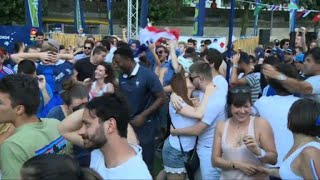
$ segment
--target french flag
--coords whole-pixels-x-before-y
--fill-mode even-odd
[[[174,40],[174,39],[178,40],[180,35],[180,31],[176,29],[172,29],[168,30],[169,29],[163,29],[157,28],[153,26],[148,26],[141,30],[140,29],[139,38],[141,44],[144,43],[150,42],[154,43],[158,41],[161,37],[162,38],[170,40]]]

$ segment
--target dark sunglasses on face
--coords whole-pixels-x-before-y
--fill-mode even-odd
[[[84,47],[84,49],[89,49],[90,51],[91,47]]]
[[[157,51],[157,54],[162,54],[164,52],[162,51]]]
[[[189,78],[192,83],[195,78],[196,78],[201,76],[197,76],[191,77],[193,76],[189,75]]]

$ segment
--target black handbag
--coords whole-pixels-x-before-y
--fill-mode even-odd
[[[188,176],[189,180],[194,180],[195,178],[195,174],[198,169],[200,165],[200,162],[196,149],[198,138],[199,137],[197,137],[195,146],[194,146],[193,150],[190,150],[189,152],[185,152],[183,149],[180,139],[180,136],[178,136],[180,147],[182,155],[185,155],[183,154],[187,153],[188,157],[188,159],[184,161],[185,168]],[[173,126],[172,124],[173,128],[176,128]]]

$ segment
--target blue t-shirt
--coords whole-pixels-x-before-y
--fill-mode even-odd
[[[58,92],[62,90],[62,82],[67,79],[71,78],[73,71],[73,64],[68,61],[60,60],[54,65],[47,65],[39,64],[37,68],[37,74],[44,75],[46,79],[46,81],[50,86],[53,92]]]
[[[119,79],[119,87],[122,93],[127,97],[131,111],[131,118],[133,118],[137,115],[144,111],[146,109],[151,105],[152,105],[156,98],[153,94],[161,92],[163,91],[163,89],[160,82],[158,78],[154,72],[142,66],[141,65],[138,69],[137,73],[126,78],[123,77],[123,74],[120,74]],[[138,66],[140,65],[135,65]]]
[[[7,76],[11,74],[15,74],[14,70],[11,69],[5,66],[4,65],[0,71],[0,79],[5,78],[3,77]]]
[[[164,74],[163,82],[163,86],[171,85],[170,84],[172,79],[175,73],[174,69],[172,65],[172,61],[170,60],[165,62],[164,62],[161,67],[163,68],[163,67],[167,68],[167,71],[165,75]]]

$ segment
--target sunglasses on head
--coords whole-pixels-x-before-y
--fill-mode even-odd
[[[231,94],[244,93],[251,93],[251,92],[250,88],[246,87],[237,87],[229,89],[229,91]]]

